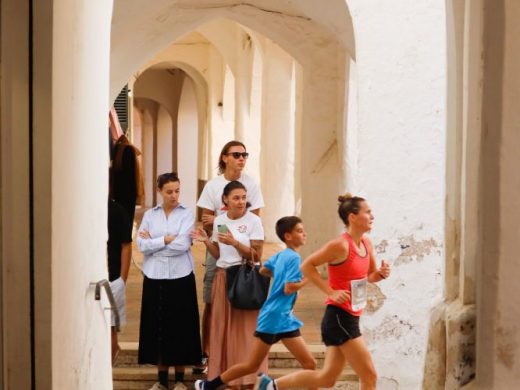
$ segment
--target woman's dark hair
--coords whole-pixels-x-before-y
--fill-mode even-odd
[[[338,209],[338,213],[341,219],[347,227],[349,224],[348,217],[351,213],[357,215],[361,207],[361,203],[365,201],[365,199],[361,197],[353,196],[349,193],[339,196],[338,199],[339,205]]]
[[[226,168],[226,164],[225,163],[222,159],[222,157],[228,154],[230,148],[234,146],[240,146],[244,148],[245,151],[246,149],[245,145],[242,142],[234,140],[227,143],[226,143],[222,149],[219,157],[218,168],[220,174],[223,174]]]
[[[302,223],[302,221],[299,217],[295,216],[287,216],[280,219],[276,222],[276,233],[279,238],[282,242],[285,242],[285,234],[287,233],[291,233],[294,228],[298,223]]]
[[[164,173],[158,176],[157,181],[157,187],[161,190],[163,186],[169,182],[177,182],[181,183],[176,172],[170,172],[168,173]]]
[[[238,189],[242,189],[247,192],[246,188],[241,182],[237,181],[230,181],[224,188],[222,197],[222,201],[225,205],[224,197],[227,197],[234,190]],[[250,208],[250,203],[248,202],[247,201],[246,208]]]

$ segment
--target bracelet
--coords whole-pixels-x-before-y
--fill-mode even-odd
[[[378,271],[379,276],[383,279],[386,279],[386,277],[382,275],[380,271]]]

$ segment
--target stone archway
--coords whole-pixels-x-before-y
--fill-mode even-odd
[[[144,58],[150,58],[157,52],[178,38],[217,18],[229,19],[266,36],[295,58],[302,66],[301,126],[302,130],[299,153],[295,160],[300,170],[302,217],[306,220],[324,219],[330,221],[335,221],[334,209],[319,207],[324,202],[333,204],[338,193],[346,187],[346,175],[340,164],[345,143],[345,108],[344,103],[348,81],[344,78],[349,71],[350,58],[355,58],[353,29],[346,3],[337,1],[334,5],[338,12],[330,25],[317,23],[324,17],[312,1],[303,1],[297,6],[284,5],[255,1],[248,3],[229,2],[222,5],[212,6],[192,1],[172,4],[165,2],[154,2],[153,6],[147,5],[147,12],[133,12],[142,2],[116,2],[113,19],[111,90],[116,91],[142,63]],[[310,243],[306,247],[310,251],[320,243],[337,233],[339,225],[327,223],[322,225],[310,225],[309,230]],[[331,25],[340,27],[337,34],[330,29]],[[145,26],[146,34],[141,34],[141,26]],[[237,129],[241,128],[240,123],[234,123]]]
[[[131,81],[134,105],[142,110],[143,102],[150,99],[155,101],[168,112],[171,124],[170,129],[165,131],[169,134],[166,138],[161,136],[161,126],[157,127],[158,134],[156,145],[153,150],[144,150],[143,158],[146,163],[152,159],[156,168],[152,171],[145,169],[145,187],[148,193],[146,204],[148,208],[156,203],[155,188],[155,179],[156,175],[166,171],[174,171],[179,172],[183,183],[183,202],[191,208],[195,209],[195,205],[198,194],[198,173],[204,169],[205,163],[204,159],[198,157],[204,155],[201,151],[204,147],[208,124],[208,86],[201,70],[173,56],[176,60],[166,60],[168,52],[161,55],[150,61],[145,70],[136,73],[135,79]],[[156,114],[160,116],[160,107]]]
[[[94,300],[89,283],[106,275],[104,257],[106,189],[106,114],[110,101],[108,97],[111,1],[27,2],[35,8],[34,63],[28,64],[30,56],[27,33],[31,27],[27,13],[7,21],[20,24],[12,30],[19,39],[8,56],[2,56],[2,80],[28,85],[27,67],[34,65],[34,92],[14,90],[16,126],[2,127],[2,135],[14,135],[12,153],[2,153],[2,172],[11,187],[2,189],[2,227],[9,226],[17,241],[3,240],[2,252],[15,256],[4,256],[2,267],[15,273],[21,280],[10,279],[2,297],[8,303],[19,292],[27,300],[31,293],[28,280],[29,222],[23,215],[28,209],[27,193],[28,161],[26,157],[29,111],[34,115],[34,164],[37,192],[33,204],[35,228],[35,315],[37,326],[34,349],[30,345],[28,319],[10,315],[6,323],[11,333],[3,339],[9,388],[27,388],[32,351],[37,358],[33,373],[43,386],[90,388],[110,388],[107,320],[102,306]],[[319,1],[252,0],[248,4],[225,0],[216,5],[194,1],[157,0],[151,3],[132,1],[117,1],[112,36],[112,98],[135,69],[180,34],[219,17],[234,20],[255,31],[271,33],[271,38],[295,56],[311,53],[314,47],[324,51],[317,57],[326,59],[324,69],[306,62],[306,75],[301,76],[312,84],[302,93],[317,92],[315,100],[302,96],[306,110],[314,110],[313,104],[322,96],[331,109],[321,112],[325,120],[312,128],[307,123],[305,143],[323,129],[322,140],[316,143],[316,150],[302,149],[301,155],[309,160],[298,176],[306,179],[310,189],[328,196],[332,178],[338,177],[337,171],[327,177],[334,164],[322,158],[330,144],[332,150],[338,149],[331,140],[341,140],[344,118],[345,90],[348,58],[355,58],[353,46],[348,41],[353,35],[345,1],[330,1],[330,7],[318,13]],[[356,6],[356,34],[365,38],[358,58],[365,82],[370,78],[371,85],[360,85],[360,117],[383,111],[383,117],[361,123],[366,136],[359,144],[377,143],[366,159],[388,158],[389,162],[362,166],[367,179],[361,183],[378,202],[397,212],[385,212],[392,225],[394,244],[404,235],[418,236],[417,218],[425,222],[429,234],[438,221],[429,224],[430,213],[421,214],[422,208],[438,209],[437,199],[418,196],[427,186],[421,181],[423,173],[434,173],[425,148],[411,149],[398,165],[392,137],[401,140],[409,136],[419,145],[414,130],[439,123],[429,111],[415,109],[417,96],[425,96],[425,85],[437,90],[444,74],[431,71],[434,57],[442,59],[442,54],[434,50],[439,44],[423,21],[439,21],[440,7],[433,2],[411,2],[400,8],[394,3],[379,2],[377,10],[363,2],[349,1],[349,6]],[[419,377],[410,360],[418,360],[412,347],[424,341],[422,330],[427,320],[417,307],[407,307],[402,318],[390,312],[399,305],[404,306],[415,298],[422,305],[421,297],[389,283],[385,287],[400,296],[370,319],[387,327],[376,329],[384,348],[392,343],[388,328],[401,332],[403,349],[392,348],[391,360],[407,366],[404,374],[398,366],[385,365],[401,379],[408,375],[408,384]],[[486,200],[493,200],[495,184],[505,185],[498,177],[511,171],[495,169],[499,159],[494,154],[504,133],[498,131],[486,150]],[[411,290],[436,282],[423,261],[420,266],[396,269],[396,280]],[[492,255],[498,245],[496,217],[487,207],[486,239],[493,242],[486,253]],[[412,32],[419,31],[432,57],[416,51],[418,42],[397,32],[405,23]],[[490,296],[499,297],[501,308],[507,308],[507,296],[515,296],[514,284],[497,287]],[[503,206],[500,217],[502,231],[515,232],[511,219],[517,217]],[[500,272],[516,278],[515,270],[501,253]],[[501,106],[492,92],[488,97],[494,120]],[[382,18],[396,29],[379,40]],[[395,174],[411,163],[419,165],[411,177]],[[399,111],[403,113],[396,122],[401,132],[383,122]],[[386,84],[406,90],[397,103]],[[516,162],[512,148],[518,138],[509,136],[506,156]],[[386,175],[377,188],[370,184],[375,170]],[[411,60],[417,67],[404,68],[392,55]],[[504,329],[509,331],[514,310],[508,310]],[[311,177],[324,171],[326,186],[319,187],[320,181]],[[4,5],[19,6],[17,1],[2,0],[2,17],[5,22]],[[488,85],[504,76],[499,68],[495,76],[488,75]],[[505,247],[510,259],[514,259],[513,239]],[[441,105],[426,99],[425,103],[435,111]],[[366,99],[375,92],[374,85],[382,90],[375,99]],[[269,16],[264,26],[253,18]],[[408,116],[423,117],[427,121],[407,120]],[[30,97],[36,104],[33,112],[27,104]],[[387,56],[374,56],[384,46]],[[8,64],[18,77],[8,77]],[[331,215],[320,215],[319,220],[331,221]],[[401,45],[413,53],[409,58],[401,49]],[[30,310],[25,306],[17,315],[26,315]],[[442,156],[437,144],[433,157]],[[330,80],[319,88],[311,82],[320,82]],[[140,58],[134,55],[136,50],[147,55]],[[2,118],[7,109],[2,98]],[[413,271],[421,277],[419,282],[413,279]],[[338,45],[341,59],[331,45]],[[488,360],[496,356],[490,348]],[[503,38],[496,23],[494,31]],[[514,205],[509,194],[504,200]],[[406,80],[401,79],[395,74],[405,74]],[[321,197],[318,204],[330,201]],[[513,179],[506,190],[517,183]],[[317,70],[315,77],[307,72]],[[62,343],[63,338],[75,342]]]

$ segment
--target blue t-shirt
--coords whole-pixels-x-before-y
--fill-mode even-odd
[[[260,311],[257,322],[257,332],[273,334],[289,332],[299,329],[303,324],[300,320],[295,317],[293,313],[293,307],[297,296],[296,292],[289,295],[284,294],[284,287],[286,283],[299,282],[303,279],[300,269],[301,258],[299,254],[291,249],[287,248],[271,257],[262,265],[272,271],[273,277],[270,293],[266,301]]]

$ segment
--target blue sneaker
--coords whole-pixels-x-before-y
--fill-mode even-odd
[[[194,384],[194,386],[195,390],[204,390],[206,387],[207,380],[196,380]]]
[[[261,373],[257,375],[257,378],[254,386],[254,390],[273,390],[274,388],[274,381],[268,375]]]

